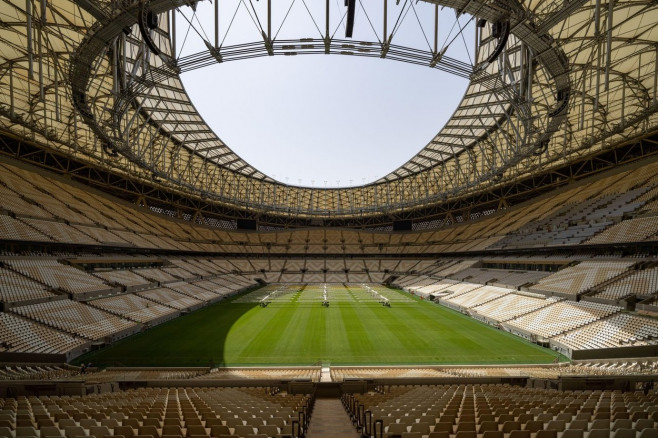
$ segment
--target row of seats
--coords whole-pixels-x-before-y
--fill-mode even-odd
[[[8,438],[31,437],[35,438],[56,437],[74,438],[87,437],[103,438],[112,436],[128,438],[137,437],[218,437],[250,438],[275,437],[284,434],[291,434],[300,417],[299,412],[309,411],[309,397],[304,395],[292,395],[282,392],[271,394],[263,388],[144,388],[133,390],[91,395],[82,397],[20,397],[16,399],[4,399],[0,417],[0,436]]]
[[[531,289],[571,295],[578,295],[614,277],[619,275],[630,268],[634,263],[630,261],[584,261],[573,266],[568,267],[561,270],[540,280]]]
[[[649,269],[637,271],[628,276],[617,281],[603,288],[594,295],[598,298],[606,299],[615,301],[624,298],[635,295],[645,297],[658,292],[658,268],[654,267]]]
[[[658,321],[654,319],[630,314],[618,314],[609,318],[603,319],[555,337],[554,340],[573,349],[579,350],[612,348],[624,346],[654,345],[658,343]]]
[[[620,437],[631,438],[649,438],[658,435],[658,397],[654,391],[646,395],[640,392],[626,393],[607,391],[560,392],[551,390],[517,387],[505,385],[439,385],[435,386],[390,386],[379,392],[343,396],[344,405],[358,424],[367,430],[375,428],[375,422],[380,422],[385,437],[401,436],[407,438],[470,438],[519,438],[523,437],[546,438],[552,437],[579,438],[585,437],[598,438]],[[362,409],[371,412],[373,424],[361,416]]]
[[[206,227],[173,219],[159,213],[159,208],[148,209],[131,206],[83,187],[8,164],[2,164],[3,170],[0,185],[5,201],[0,212],[9,237],[20,240],[53,241],[196,251],[244,251],[244,243],[259,245],[264,254],[266,245],[282,246],[293,253],[314,252],[343,253],[348,244],[351,248],[350,253],[402,253],[408,245],[418,245],[418,251],[438,252],[521,247],[532,245],[560,245],[578,243],[593,237],[605,241],[604,229],[614,223],[606,218],[618,219],[641,210],[646,203],[653,202],[657,182],[650,178],[654,164],[581,184],[493,215],[458,224],[453,220],[442,221],[443,229],[404,235],[363,231],[329,230],[301,230],[247,237],[244,233]],[[410,266],[366,266],[363,270],[415,269]],[[641,240],[655,235],[658,231],[653,223],[654,232],[633,238]],[[336,268],[326,265],[317,269],[346,270],[337,263]],[[233,228],[235,224],[213,221]]]

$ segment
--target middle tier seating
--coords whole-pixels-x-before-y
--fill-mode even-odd
[[[568,267],[557,272],[540,280],[531,290],[543,291],[571,295],[578,295],[622,273],[632,266],[633,262],[623,261],[584,261],[574,266]]]
[[[538,310],[508,321],[504,324],[512,330],[519,329],[526,332],[530,332],[546,338],[552,337],[573,329],[593,322],[597,320],[621,311],[620,307],[596,303],[584,302],[560,301]]]
[[[54,301],[12,308],[11,311],[39,322],[68,332],[87,339],[96,340],[111,337],[116,334],[132,330],[136,331],[137,327],[135,323],[87,305],[78,302],[67,300]]]

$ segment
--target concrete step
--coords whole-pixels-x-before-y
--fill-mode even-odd
[[[326,399],[318,398],[315,402],[307,436],[309,438],[345,438],[347,437],[358,438],[358,434],[342,404],[339,399]]]

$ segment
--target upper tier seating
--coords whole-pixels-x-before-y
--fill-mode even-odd
[[[627,242],[635,242],[647,240],[655,240],[658,233],[658,217],[652,216],[633,219],[623,221],[603,231],[590,239],[587,243],[592,244],[620,243]]]

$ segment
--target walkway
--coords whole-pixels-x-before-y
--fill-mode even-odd
[[[357,438],[358,434],[342,404],[339,399],[324,399],[320,398],[316,399],[307,437],[310,438],[339,438],[352,437]]]

